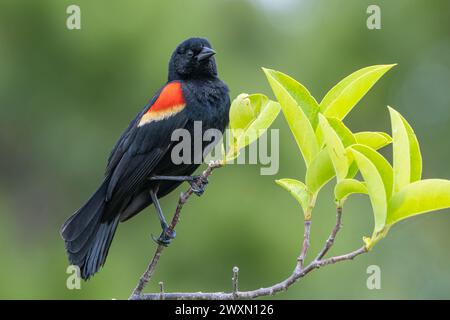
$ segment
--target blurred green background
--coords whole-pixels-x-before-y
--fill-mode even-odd
[[[149,235],[160,233],[153,207],[118,228],[105,268],[79,290],[67,290],[66,257],[59,229],[64,220],[85,201],[101,181],[107,156],[119,134],[166,79],[168,58],[175,46],[189,36],[208,37],[216,50],[220,76],[229,85],[232,98],[242,92],[272,94],[260,67],[264,66],[286,72],[307,86],[318,100],[341,78],[362,67],[375,64],[398,63],[369,93],[345,121],[352,130],[390,130],[387,104],[394,106],[412,123],[422,147],[425,178],[450,178],[450,93],[450,1],[301,1],[290,0],[152,1],[50,1],[0,0],[0,298],[124,299],[128,297],[156,248]],[[186,206],[177,231],[178,237],[164,253],[152,282],[145,291],[156,291],[158,281],[165,281],[166,291],[229,291],[232,266],[240,266],[240,289],[251,289],[273,284],[288,276],[294,267],[302,236],[302,214],[296,202],[272,180],[289,177],[303,180],[305,168],[284,119],[280,116],[273,127],[280,128],[280,170],[276,176],[260,176],[258,165],[233,165],[215,172],[203,198],[193,198]],[[400,222],[372,252],[356,259],[315,271],[277,298],[301,299],[318,298],[342,299],[417,298],[450,298],[450,211],[435,213]],[[344,227],[332,252],[336,254],[354,250],[362,244],[362,236],[371,234],[373,223],[369,199],[356,195],[347,202],[344,212]],[[321,194],[313,219],[311,253],[320,249],[334,223],[334,206],[330,184]],[[366,28],[367,6],[375,3],[381,6],[382,29],[370,31]],[[66,29],[66,6],[76,3],[81,7],[81,30]],[[374,264],[381,268],[382,287],[379,291],[366,288],[367,267]],[[179,190],[161,201],[167,215],[171,216],[183,185]]]

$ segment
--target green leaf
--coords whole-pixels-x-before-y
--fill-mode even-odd
[[[356,140],[353,134],[349,128],[340,120],[336,118],[327,118],[327,121],[337,134],[341,140],[344,146],[346,147],[356,143]],[[323,136],[323,132],[320,126],[318,126],[316,130],[316,136],[320,147],[325,143]]]
[[[326,117],[335,117],[342,120],[379,79],[390,69],[395,65],[393,64],[389,65],[377,65],[364,68],[353,73],[342,80],[327,93],[320,104],[320,110]]]
[[[371,132],[367,131],[365,132],[359,132],[354,134],[354,138],[355,137],[358,144],[362,144],[372,148],[373,149],[377,150],[383,147],[388,145],[392,142],[392,138],[386,133],[382,132]]]
[[[305,181],[308,188],[313,194],[317,194],[323,186],[335,176],[335,171],[327,150],[323,148],[316,156],[312,161],[310,165],[307,170],[306,175]]]
[[[238,129],[245,129],[251,122],[255,117],[255,113],[254,109],[251,104],[251,100],[249,99],[249,95],[245,93],[242,93],[235,98],[231,103],[229,117],[230,115],[230,122],[229,126],[231,130]]]
[[[412,216],[432,211],[448,208],[450,207],[450,181],[442,179],[428,179],[414,182],[406,186],[392,197],[389,203],[389,207],[387,219],[387,225],[392,225],[399,221]]]
[[[388,161],[379,153],[373,149],[364,145],[357,144],[350,147],[363,154],[375,165],[382,178],[385,188],[387,201],[391,198],[393,191],[393,171],[392,167]]]
[[[356,142],[354,143],[365,145],[372,148],[372,149],[377,150],[392,142],[392,138],[387,134],[383,132],[360,132],[354,134]],[[347,176],[348,179],[354,178],[358,171],[358,167],[351,156],[348,153],[350,165]]]
[[[350,164],[346,178],[349,179],[351,179],[355,177],[359,170],[357,165],[355,161],[354,160],[352,155],[348,154],[349,158],[350,159],[351,159]]]
[[[376,150],[383,147],[391,142],[392,138],[387,134],[383,132],[361,132],[353,134],[348,127],[345,126],[342,121],[335,118],[327,118],[328,122],[338,135],[343,143],[345,148],[354,144],[364,144]],[[309,172],[307,182],[309,181],[312,185],[310,190],[314,189],[317,191],[325,184],[335,176],[333,175],[329,175],[332,168],[328,167],[319,168],[317,165],[320,161],[325,167],[331,163],[331,158],[328,162],[318,157],[314,165],[315,169]],[[358,165],[353,161],[353,157],[351,153],[347,153],[347,156],[349,165],[348,172],[346,176],[347,179],[351,179],[355,177],[358,171]],[[318,140],[323,142],[323,133],[319,125],[315,133],[319,135]],[[318,180],[313,179],[313,175],[322,178]],[[324,173],[319,174],[320,170]],[[314,170],[317,173],[313,173]],[[311,182],[315,180],[315,183]]]
[[[357,143],[355,137],[349,128],[340,120],[336,118],[327,118],[328,122],[337,134],[341,140],[345,148],[346,147]],[[352,154],[347,152],[347,156],[349,165],[348,172],[346,178],[352,179],[358,172],[358,168],[356,164],[353,160]],[[316,135],[319,142],[319,145],[323,145],[325,143],[322,130],[320,126],[318,126],[316,131]]]
[[[410,159],[411,163],[410,167],[411,173],[410,178],[410,182],[414,182],[420,180],[422,176],[422,158],[419,143],[415,134],[412,128],[406,120],[400,115],[402,119],[404,125],[405,125],[408,136],[410,151],[409,149],[410,155]]]
[[[352,150],[354,158],[363,177],[366,183],[368,192],[374,212],[375,226],[374,228],[375,232],[380,232],[384,229],[387,213],[387,206],[392,190],[392,169],[386,159],[373,149],[363,145],[354,145],[349,148]]]
[[[227,157],[227,162],[238,156],[240,150],[258,139],[271,125],[278,115],[281,109],[279,104],[268,99],[265,95],[259,94],[254,94],[250,95],[244,94],[240,94],[233,102],[230,108],[230,129],[232,130],[234,142]]]
[[[349,165],[348,160],[344,146],[340,138],[334,130],[330,125],[327,120],[323,115],[319,114],[319,124],[321,128],[326,146],[325,147],[328,151],[331,160],[337,177],[339,181],[345,178],[347,174]]]
[[[357,142],[353,134],[349,128],[340,120],[336,118],[327,118],[328,122],[337,134],[341,140],[345,148],[349,146],[357,143]]]
[[[274,181],[286,190],[289,191],[292,196],[298,201],[302,208],[305,214],[305,218],[310,219],[310,208],[312,196],[308,190],[305,184],[297,180],[293,179],[281,179]]]
[[[326,149],[322,149],[319,153],[313,160],[307,171],[305,180],[309,189],[313,194],[317,194],[323,186],[335,176],[335,171],[331,160]],[[335,118],[327,118],[328,122],[337,134],[345,147],[352,145],[356,142],[350,130],[339,120]],[[356,174],[358,170],[357,164],[353,162],[352,153],[347,153],[348,162],[350,164],[348,171],[347,178],[353,178]],[[320,126],[318,126],[316,132],[320,132],[323,140],[323,134]]]
[[[319,106],[316,100],[304,86],[297,81],[291,77],[281,72],[273,70],[263,68],[263,71],[268,74],[278,82],[291,96],[302,109],[305,114],[309,120],[313,128],[316,128],[318,123],[318,118]]]
[[[348,196],[352,194],[358,193],[363,194],[368,194],[368,192],[367,188],[365,184],[357,180],[353,179],[344,179],[342,180],[336,184],[334,191],[335,197],[337,201],[341,202],[345,201]]]
[[[307,167],[309,166],[313,158],[317,155],[319,148],[313,128],[308,118],[293,96],[289,92],[277,79],[277,72],[273,70],[263,69],[277,99],[281,106],[284,115],[287,121],[305,161]]]
[[[394,181],[394,192],[398,192],[403,187],[410,183],[410,178],[411,172],[410,167],[411,163],[410,158],[408,133],[399,113],[392,108],[388,107],[390,111],[393,142],[393,159]]]
[[[397,111],[390,107],[388,107],[390,111],[393,141],[393,157],[394,179],[394,192],[398,192],[405,186],[414,181],[420,180],[422,168],[422,160],[419,145],[416,137],[411,127],[403,117]]]
[[[269,128],[278,115],[281,109],[279,103],[269,100],[263,107],[262,105],[260,112],[245,130],[244,134],[239,137],[238,142],[239,149],[242,149],[256,140]]]

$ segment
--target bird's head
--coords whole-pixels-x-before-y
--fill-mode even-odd
[[[207,39],[203,38],[189,38],[177,46],[172,55],[169,64],[169,81],[183,79],[206,78],[217,77],[217,70],[214,57],[215,51],[211,49],[211,45]]]

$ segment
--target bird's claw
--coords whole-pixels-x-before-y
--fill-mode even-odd
[[[209,182],[208,179],[200,175],[199,176],[195,176],[193,180],[189,182],[191,187],[192,192],[198,196],[200,196],[204,193],[206,186],[208,183]]]
[[[151,236],[154,241],[159,245],[163,245],[163,246],[167,247],[176,236],[176,232],[170,228],[168,227],[164,227],[166,228],[163,228],[162,232],[158,238],[157,238],[152,235]]]

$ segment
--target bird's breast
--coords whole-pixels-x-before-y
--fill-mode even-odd
[[[186,99],[188,115],[192,121],[202,121],[204,129],[215,128],[223,131],[228,123],[228,115],[230,103],[227,86],[223,82],[218,79],[213,80],[189,82],[185,84],[184,90]]]

